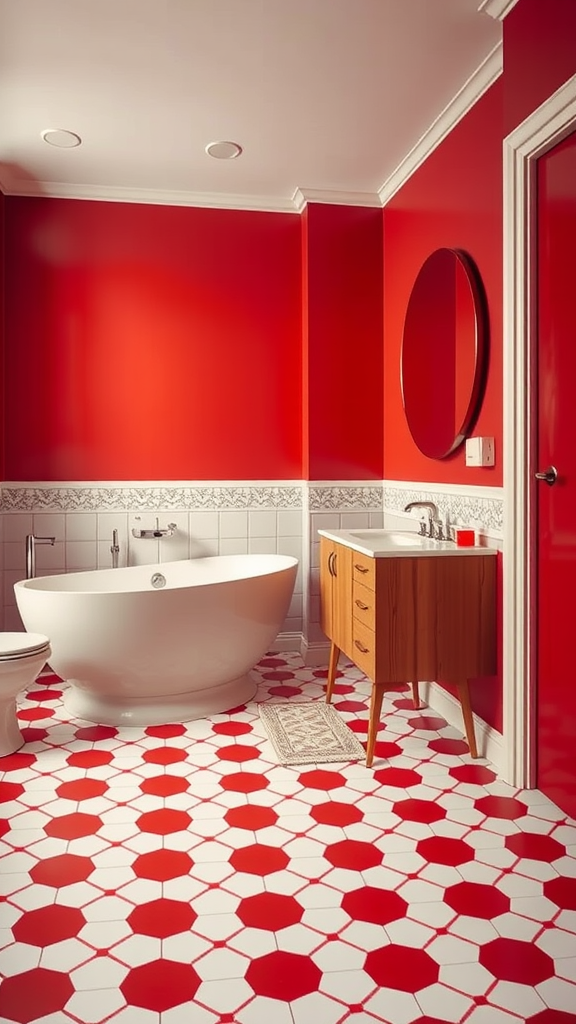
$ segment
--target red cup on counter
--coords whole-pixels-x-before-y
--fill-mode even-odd
[[[456,545],[459,547],[469,547],[475,545],[475,531],[472,529],[456,528],[455,531]]]

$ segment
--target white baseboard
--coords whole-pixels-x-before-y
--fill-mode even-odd
[[[303,636],[300,651],[304,664],[308,667],[312,667],[328,665],[330,650],[330,645],[329,641],[323,641],[311,643]]]
[[[435,682],[422,682],[420,686],[420,693],[423,701],[446,720],[448,724],[464,733],[461,705],[459,700]],[[477,743],[479,755],[490,761],[500,776],[503,772],[505,762],[504,739],[502,735],[477,715],[473,715]]]
[[[302,632],[289,632],[285,631],[278,634],[274,642],[271,646],[270,650],[289,652],[301,652],[302,646],[304,639]]]

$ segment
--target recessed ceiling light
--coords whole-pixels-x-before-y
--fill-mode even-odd
[[[205,148],[205,152],[212,157],[223,160],[236,159],[242,152],[242,148],[238,143],[227,141],[216,141],[208,144]]]
[[[47,129],[41,132],[42,139],[47,143],[58,148],[73,148],[81,145],[82,141],[81,137],[75,133],[64,129]]]

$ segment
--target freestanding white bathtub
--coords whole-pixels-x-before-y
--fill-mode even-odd
[[[228,710],[252,698],[257,683],[250,671],[274,641],[288,611],[299,563],[294,557],[273,554],[216,556],[151,565],[63,574],[20,581],[15,584],[16,601],[26,630],[50,637],[52,652],[49,663],[54,672],[70,683],[63,700],[71,714],[100,724],[141,726],[194,719]]]

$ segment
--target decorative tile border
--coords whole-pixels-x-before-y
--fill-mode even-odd
[[[329,511],[341,512],[350,511],[382,511],[383,499],[382,485],[367,486],[357,485],[318,485],[308,484],[308,507],[310,512]]]
[[[3,486],[0,507],[3,512],[59,512],[136,511],[142,509],[153,511],[183,510],[192,511],[255,510],[301,510],[303,503],[303,491],[300,485],[197,485],[187,486],[119,485],[100,486],[88,485],[62,486],[45,484],[30,486]]]
[[[434,485],[430,485],[428,489],[408,482],[406,487],[390,486],[384,485],[384,510],[391,512],[402,511],[408,502],[426,500],[435,502],[442,513],[448,513],[451,522],[471,525],[480,524],[486,530],[491,529],[501,532],[503,528],[503,494],[501,488],[494,488],[494,496],[486,496],[487,489],[483,488],[481,493],[474,493],[471,488],[467,492],[451,491],[447,486],[441,490],[434,489]]]

